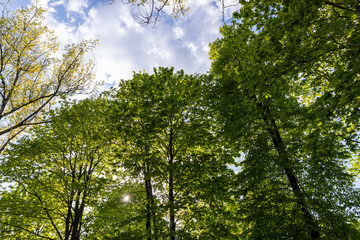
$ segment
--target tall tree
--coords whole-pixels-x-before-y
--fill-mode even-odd
[[[5,4],[1,3],[0,32],[0,140],[0,152],[2,152],[8,143],[20,133],[25,130],[27,126],[39,123],[39,116],[41,112],[45,107],[54,102],[54,100],[58,95],[70,94],[82,89],[92,80],[93,76],[92,71],[94,64],[92,60],[85,61],[84,57],[87,52],[93,49],[96,44],[96,41],[83,41],[79,44],[74,44],[66,46],[61,58],[55,58],[54,55],[57,52],[59,45],[52,31],[43,25],[43,10],[33,5],[27,8],[22,8],[10,13]]]
[[[161,68],[155,70],[154,74],[140,73],[135,74],[131,80],[121,82],[118,89],[113,92],[111,96],[114,101],[114,114],[112,118],[122,142],[122,148],[119,155],[121,166],[130,171],[136,176],[142,176],[146,197],[146,223],[147,239],[162,239],[166,237],[173,239],[192,233],[189,222],[196,222],[199,217],[198,212],[187,211],[191,208],[195,209],[197,204],[201,202],[201,196],[205,198],[211,195],[208,191],[211,185],[216,183],[219,175],[230,170],[225,165],[233,160],[226,154],[228,150],[221,147],[213,132],[213,123],[205,104],[203,96],[206,89],[207,76],[198,76],[186,75],[182,71],[175,73],[173,69]],[[160,219],[166,219],[168,222],[166,227],[161,223]],[[200,183],[207,181],[207,189]]]
[[[353,47],[343,42],[350,37],[352,44],[356,42],[355,26],[351,18],[356,12],[349,2],[338,5],[327,1],[266,1],[241,1],[242,7],[239,13],[234,14],[235,21],[229,26],[224,26],[221,30],[223,37],[211,44],[212,72],[216,74],[212,98],[214,108],[218,109],[218,119],[223,125],[223,136],[230,141],[237,142],[243,153],[243,158],[238,176],[239,184],[239,194],[244,205],[240,213],[246,224],[243,233],[245,239],[293,239],[336,239],[344,236],[350,239],[355,239],[358,233],[353,227],[355,215],[350,209],[359,207],[355,194],[352,190],[353,177],[346,172],[346,167],[351,155],[357,152],[355,131],[359,120],[355,117],[358,113],[357,102],[358,90],[349,91],[345,96],[339,85],[358,89],[357,73],[352,74],[353,67],[350,58],[357,62]],[[344,78],[345,72],[351,69],[350,73]],[[344,19],[339,19],[338,16],[344,14]],[[343,29],[339,25],[348,27]]]
[[[5,189],[0,196],[0,233],[1,239],[48,239],[77,240],[81,239],[82,227],[86,212],[94,201],[98,200],[99,192],[106,182],[107,170],[107,158],[111,157],[112,138],[105,125],[103,113],[106,112],[105,104],[101,99],[95,100],[84,100],[74,105],[65,104],[60,109],[49,112],[49,122],[44,125],[32,128],[31,134],[22,138],[7,149],[1,160],[2,184],[10,184],[10,189]]]

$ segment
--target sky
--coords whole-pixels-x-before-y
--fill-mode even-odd
[[[103,89],[107,89],[112,86],[116,86],[120,79],[131,79],[133,72],[145,71],[152,74],[153,68],[174,66],[175,70],[183,69],[187,74],[204,73],[210,70],[209,49],[209,44],[220,37],[219,28],[223,23],[222,9],[219,0],[188,0],[189,10],[186,15],[175,19],[170,16],[171,9],[167,7],[155,25],[151,24],[146,26],[139,24],[136,20],[139,9],[128,4],[122,4],[120,0],[110,5],[108,0],[36,0],[38,5],[47,10],[44,24],[54,31],[62,46],[72,43],[78,43],[83,39],[98,39],[100,44],[92,53],[97,63],[96,68],[96,80],[104,82]],[[35,0],[12,0],[12,8],[28,5],[35,2]],[[239,6],[225,9],[225,21],[229,21],[232,14]],[[226,4],[235,4],[238,0],[226,0]]]

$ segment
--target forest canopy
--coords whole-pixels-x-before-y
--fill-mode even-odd
[[[15,140],[10,136],[6,139],[8,146],[0,157],[0,239],[54,239],[69,240],[92,239],[144,239],[148,240],[169,239],[237,239],[360,239],[360,193],[354,182],[360,177],[359,142],[360,113],[359,58],[360,43],[359,18],[360,10],[358,1],[240,1],[241,9],[233,14],[233,21],[220,28],[221,37],[210,44],[211,68],[207,74],[188,74],[173,67],[158,67],[151,73],[135,72],[131,79],[121,80],[118,86],[82,100],[64,99],[57,107],[36,115],[43,107],[24,121],[18,131],[31,125],[30,131]],[[92,79],[91,62],[84,61],[82,55],[95,45],[91,40],[67,47],[62,60],[46,58],[55,43],[52,39],[30,39],[35,34],[51,33],[35,19],[41,19],[42,9],[30,7],[2,17],[2,28],[13,28],[15,33],[1,33],[0,75],[3,83],[2,104],[6,112],[36,103],[33,107],[43,106],[59,95],[76,91]],[[3,129],[16,129],[18,121],[2,120]],[[23,78],[25,86],[17,88]],[[32,78],[34,89],[28,87]],[[9,101],[16,92],[19,96]],[[49,50],[39,51],[48,46]],[[26,21],[28,15],[34,17]]]

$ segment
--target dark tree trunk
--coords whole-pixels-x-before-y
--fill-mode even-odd
[[[171,240],[175,240],[175,231],[176,227],[175,222],[175,217],[174,200],[173,182],[173,179],[172,174],[170,174],[169,179],[169,207],[170,207],[169,211],[170,215],[170,238]]]
[[[298,205],[300,209],[303,214],[311,239],[320,239],[320,234],[318,230],[318,227],[306,203],[306,199],[304,194],[300,187],[298,180],[293,170],[289,159],[282,139],[276,123],[272,116],[272,114],[269,107],[265,107],[262,103],[257,103],[257,105],[260,109],[263,119],[267,126],[267,130],[269,134],[277,152],[281,160],[279,164],[284,170],[288,180],[290,186],[295,196]]]
[[[152,209],[152,217],[153,225],[154,239],[157,240],[158,240],[158,232],[156,222],[156,210],[154,195],[152,195],[151,203]]]
[[[173,147],[173,130],[171,126],[170,130],[169,147],[169,180],[168,178],[169,184],[169,197],[169,209],[170,229],[170,238],[171,240],[175,240],[176,229],[175,216],[175,207],[174,200],[175,202],[174,195],[174,188],[173,169],[174,154]]]
[[[152,233],[151,228],[151,220],[152,214],[151,209],[152,193],[151,184],[151,180],[149,174],[149,164],[146,164],[146,169],[144,172],[145,183],[146,195],[147,202],[146,203],[146,231],[148,235],[147,240],[151,240]]]
[[[70,240],[80,240],[81,225],[81,221],[83,216],[83,213],[85,205],[86,191],[84,191],[82,198],[81,200],[80,197],[80,192],[79,192],[74,211],[74,217],[71,236]]]
[[[71,225],[70,223],[72,211],[71,212],[72,204],[72,197],[67,204],[68,205],[68,209],[65,223],[65,233],[64,240],[69,240],[71,231]]]

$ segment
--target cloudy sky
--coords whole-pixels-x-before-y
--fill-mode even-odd
[[[184,69],[187,74],[200,73],[206,73],[210,67],[210,62],[208,57],[209,43],[220,37],[219,28],[223,24],[222,9],[219,0],[188,0],[189,11],[185,16],[174,19],[170,16],[170,7],[162,14],[154,27],[153,23],[144,27],[135,20],[139,10],[136,6],[122,4],[120,0],[110,5],[108,0],[37,0],[38,4],[47,10],[45,25],[54,30],[61,44],[76,43],[84,39],[98,39],[100,44],[93,53],[97,62],[96,73],[97,79],[105,82],[105,88],[117,84],[120,79],[130,79],[133,71],[143,71],[152,72],[152,68],[162,66],[167,67],[174,66],[176,70]],[[12,8],[29,5],[36,0],[12,0]],[[225,8],[225,21],[231,19],[231,13],[239,7]],[[235,0],[226,0],[225,3],[229,5],[238,2]]]

